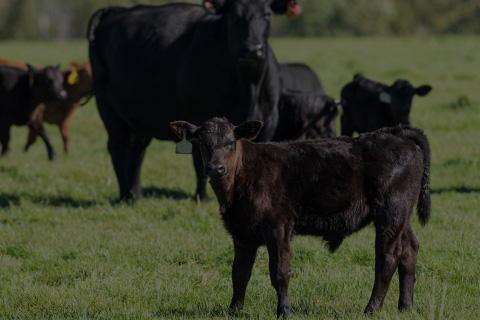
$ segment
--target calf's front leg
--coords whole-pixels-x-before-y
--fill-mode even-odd
[[[234,247],[235,253],[232,271],[233,295],[232,300],[230,305],[230,309],[235,310],[241,310],[243,306],[244,302],[245,294],[247,285],[251,276],[251,273],[255,259],[257,250],[258,247],[247,247],[242,245],[236,241],[234,241]]]
[[[266,243],[269,256],[269,267],[271,283],[277,292],[278,303],[277,304],[277,317],[287,317],[292,315],[291,307],[288,295],[288,290],[290,275],[290,267],[291,253],[290,242],[292,234],[292,229],[288,226],[281,226],[283,227],[268,232],[266,236]]]

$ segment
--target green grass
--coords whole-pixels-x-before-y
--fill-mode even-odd
[[[58,154],[57,162],[49,163],[43,142],[38,141],[26,155],[22,150],[28,133],[25,127],[12,128],[11,154],[0,160],[0,318],[41,319],[132,318],[136,319],[169,318],[213,319],[218,318],[275,319],[276,295],[269,282],[266,248],[260,250],[249,286],[244,311],[231,315],[227,308],[231,295],[230,269],[233,257],[232,243],[221,222],[216,202],[197,204],[191,197],[196,189],[191,157],[174,154],[174,143],[154,141],[148,149],[142,173],[142,183],[146,198],[133,204],[117,203],[117,184],[106,148],[107,137],[93,100],[79,110],[72,122],[72,155],[64,156],[58,129],[49,125],[47,129]],[[480,212],[480,42],[477,37],[436,37],[432,38],[400,38],[272,39],[271,43],[280,62],[299,61],[311,65],[319,74],[328,93],[336,98],[356,71],[390,84],[397,78],[408,78],[414,85],[431,84],[434,89],[427,97],[414,99],[412,123],[426,131],[432,146],[432,219],[425,228],[421,228],[416,217],[412,217],[412,224],[420,244],[415,292],[415,310],[401,314],[397,311],[398,277],[394,277],[382,311],[374,315],[371,319],[480,319]],[[294,240],[290,296],[295,315],[300,319],[364,319],[362,312],[368,301],[373,283],[374,247],[374,228],[369,227],[347,239],[335,254],[329,254],[320,238],[298,237]],[[0,42],[0,57],[38,64],[66,64],[71,60],[86,61],[88,44],[81,42],[40,43]]]

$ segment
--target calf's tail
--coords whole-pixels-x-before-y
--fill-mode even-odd
[[[423,156],[423,174],[421,182],[421,188],[419,198],[417,204],[417,214],[421,224],[423,226],[427,223],[430,217],[431,205],[430,193],[429,189],[430,175],[430,148],[428,140],[426,136],[423,131],[417,128],[413,128],[408,126],[399,126],[394,129],[400,128],[400,135],[405,137],[413,141],[422,150]]]

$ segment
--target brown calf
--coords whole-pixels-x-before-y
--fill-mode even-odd
[[[25,152],[33,144],[38,136],[46,133],[43,127],[43,122],[58,125],[63,139],[65,153],[70,154],[70,122],[75,112],[80,104],[80,100],[91,92],[92,86],[92,73],[89,61],[81,64],[71,61],[68,69],[61,71],[64,79],[63,85],[67,93],[67,99],[63,100],[52,101],[40,106],[33,113],[30,121],[28,138],[25,148]],[[27,71],[27,65],[20,62],[0,59],[0,65],[4,65],[13,66]],[[56,156],[52,147],[49,156],[52,160]]]
[[[86,62],[82,64],[78,64],[75,62],[70,62],[70,66],[68,70],[61,70],[64,77],[64,86],[68,96],[66,100],[58,101],[53,101],[46,104],[43,113],[39,112],[35,113],[32,118],[32,123],[37,125],[45,122],[58,125],[63,139],[65,153],[70,154],[70,122],[75,112],[80,104],[80,100],[91,92],[92,84],[92,75],[90,63]],[[34,142],[38,135],[38,131],[31,127],[29,133],[27,143],[25,147],[25,152]]]
[[[371,297],[365,310],[368,313],[381,308],[394,272],[398,267],[400,282],[399,309],[412,308],[416,261],[419,246],[409,222],[412,211],[416,202],[418,217],[423,225],[428,221],[430,213],[429,181],[430,153],[428,140],[421,130],[405,126],[386,128],[355,138],[345,137],[308,142],[256,143],[249,142],[258,135],[263,125],[261,121],[248,121],[237,127],[225,119],[213,118],[200,127],[184,121],[171,122],[171,127],[177,136],[197,144],[201,150],[205,173],[210,177],[210,183],[219,201],[221,214],[226,228],[232,236],[235,252],[232,272],[233,296],[230,307],[234,309],[241,308],[258,247],[265,244],[268,250],[271,283],[278,293],[277,316],[292,314],[288,294],[291,252],[290,244],[294,234],[313,235],[321,236],[327,241],[330,251],[335,251],[346,237],[373,222],[376,228],[375,255],[375,280]]]
[[[58,67],[46,67],[42,70],[38,70],[30,65],[24,70],[16,67],[5,65],[0,65],[0,143],[2,146],[2,156],[8,152],[8,145],[10,138],[10,127],[13,125],[30,125],[30,120],[33,113],[42,108],[44,103],[55,100],[61,99],[65,99],[67,94],[63,86],[63,77]],[[43,129],[38,132],[44,140],[47,147],[50,159],[53,155],[53,150]]]

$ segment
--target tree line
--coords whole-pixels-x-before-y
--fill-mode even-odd
[[[295,18],[275,17],[272,23],[272,35],[281,36],[345,36],[402,35],[458,34],[480,34],[480,0],[310,0],[296,0],[303,8],[302,14]],[[153,4],[157,5],[175,2],[188,2],[200,4],[202,0],[82,0],[78,1],[52,0],[0,0],[0,39],[47,40],[84,39],[89,18],[99,8],[111,5],[130,6],[138,4]]]

